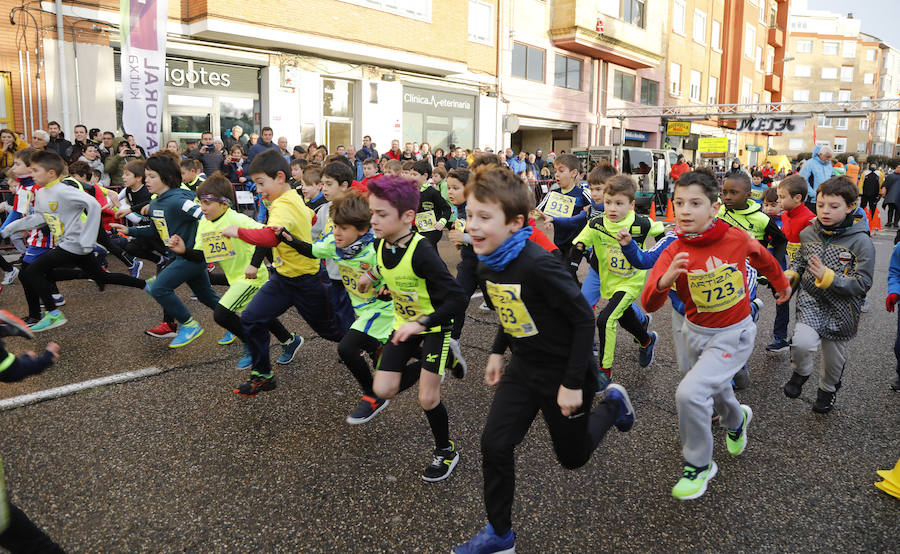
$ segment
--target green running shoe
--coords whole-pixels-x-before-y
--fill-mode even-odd
[[[743,413],[743,422],[739,431],[726,430],[726,443],[729,453],[733,456],[738,456],[745,450],[747,442],[747,428],[752,419],[753,415],[752,409],[748,406],[742,404],[741,406]]]
[[[61,326],[67,323],[67,320],[60,310],[55,310],[54,311],[48,312],[38,322],[31,326],[31,332],[41,332]]]
[[[706,492],[708,482],[717,474],[717,464],[712,460],[706,470],[699,471],[696,467],[686,464],[683,470],[683,476],[672,489],[672,494],[676,499],[683,500],[689,500],[698,498]]]

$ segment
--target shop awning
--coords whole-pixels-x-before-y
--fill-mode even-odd
[[[520,129],[527,128],[532,128],[558,130],[575,130],[577,127],[577,123],[571,122],[535,118],[518,115]]]

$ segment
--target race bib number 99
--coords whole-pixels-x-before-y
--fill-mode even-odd
[[[207,263],[221,262],[235,257],[236,253],[234,249],[230,238],[223,236],[220,231],[210,231],[201,234],[200,240]]]
[[[711,271],[700,273],[688,273],[687,276],[690,293],[698,311],[708,313],[724,311],[734,306],[745,297],[745,287],[743,273],[733,264],[721,266]]]
[[[497,313],[504,331],[511,336],[517,338],[523,338],[538,335],[538,330],[521,298],[521,284],[497,284],[487,280],[486,284],[487,292]]]
[[[575,206],[575,198],[554,191],[549,194],[547,202],[544,207],[543,213],[553,217],[562,217],[567,218],[572,217]]]
[[[372,286],[369,293],[361,293],[357,288],[359,277],[363,274],[362,270],[340,263],[339,262],[338,266],[342,282],[348,293],[360,299],[367,300],[373,297]]]

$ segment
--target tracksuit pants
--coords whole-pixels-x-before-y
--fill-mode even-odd
[[[215,310],[220,297],[211,288],[207,266],[202,262],[192,262],[178,255],[166,268],[161,271],[151,286],[150,294],[162,307],[165,312],[183,324],[191,319],[191,314],[189,310],[175,294],[175,289],[185,282],[196,296],[198,300],[211,309]]]
[[[637,339],[643,346],[649,339],[649,335],[631,306],[637,295],[624,291],[615,292],[598,316],[596,323],[599,334],[599,354],[600,366],[606,370],[611,370],[613,362],[617,331],[617,326],[620,325]]]
[[[802,376],[808,376],[812,374],[817,350],[821,343],[822,351],[822,361],[819,374],[819,388],[829,392],[835,392],[840,386],[847,357],[847,351],[850,340],[836,341],[821,338],[817,331],[804,323],[798,322],[795,327],[791,345],[791,363],[793,371]],[[897,347],[895,342],[895,353]]]

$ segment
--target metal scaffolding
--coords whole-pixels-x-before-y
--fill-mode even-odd
[[[665,117],[669,119],[694,120],[703,120],[715,118],[726,120],[751,119],[760,117],[803,118],[821,115],[832,118],[841,118],[866,117],[875,112],[900,111],[900,98],[881,98],[877,99],[836,101],[809,101],[745,104],[717,104],[661,106],[643,106],[627,108],[615,108],[606,110],[605,117],[621,119]]]

